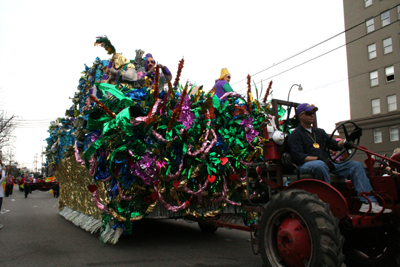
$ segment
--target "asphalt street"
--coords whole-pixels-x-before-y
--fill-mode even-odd
[[[5,225],[0,231],[0,267],[51,266],[112,266],[121,267],[125,266],[144,267],[154,266],[161,267],[233,267],[262,266],[261,256],[253,254],[249,240],[249,233],[236,230],[219,229],[213,234],[204,234],[199,229],[197,223],[190,223],[183,220],[143,220],[136,224],[133,235],[122,236],[116,245],[102,243],[99,239],[99,233],[91,234],[76,226],[59,215],[58,204],[58,199],[48,192],[35,191],[26,198],[15,186],[13,195],[3,198],[3,204],[0,216],[0,224]]]

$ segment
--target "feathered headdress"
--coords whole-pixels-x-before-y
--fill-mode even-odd
[[[100,37],[96,37],[96,43],[95,41],[94,46],[100,46],[105,48],[105,49],[110,55],[116,53],[116,51],[114,47],[111,43],[107,36],[98,36]]]

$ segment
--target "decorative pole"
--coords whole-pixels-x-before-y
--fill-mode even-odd
[[[183,57],[181,61],[179,61],[179,62],[177,74],[174,82],[173,86],[176,88],[179,83],[180,78],[182,69],[183,69],[184,61]]]
[[[267,98],[269,94],[270,90],[272,86],[272,82],[273,84],[272,80],[271,80],[267,89],[266,92],[265,96],[263,100],[263,103],[266,103]]]
[[[89,95],[90,99],[91,99],[96,103],[99,108],[100,108],[104,111],[110,116],[114,119],[116,118],[116,114],[113,112],[106,106],[101,102],[93,95]]]
[[[187,93],[187,89],[188,85],[186,84],[185,88],[182,93],[181,96],[178,106],[174,109],[171,120],[170,121],[167,128],[167,131],[170,131],[172,128],[174,122],[178,121],[181,115],[182,111],[183,103],[186,97]]]
[[[252,110],[251,104],[252,106],[252,101],[251,86],[250,79],[251,81],[251,77],[248,73],[247,80],[247,84],[248,88],[247,95],[248,96],[247,100],[248,110],[250,114]]]
[[[155,68],[155,79],[154,77],[155,81],[154,82],[153,87],[152,89],[154,90],[153,95],[154,102],[156,102],[158,98],[159,94],[159,69],[160,67],[158,63]]]

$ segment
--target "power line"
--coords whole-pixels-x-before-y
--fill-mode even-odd
[[[343,79],[332,82],[322,86],[319,86],[315,88],[308,90],[303,93],[302,94],[317,90],[321,88],[322,88],[338,83],[346,80],[350,80],[350,79],[363,75],[368,74],[372,71],[368,71],[366,72],[360,73]],[[393,65],[398,64],[400,63],[400,61],[396,61],[398,62],[394,62]],[[381,69],[386,68],[384,67],[380,68],[378,69]]]
[[[267,70],[277,66],[291,59],[308,51],[330,40],[335,38],[340,35],[357,27],[364,24],[366,22],[364,21],[363,21],[333,36],[314,45],[291,56],[285,59],[273,64],[273,65],[256,73],[251,75],[252,77]],[[232,86],[246,80],[246,78],[232,84]],[[387,10],[393,10],[391,9],[397,8],[398,5],[396,5]],[[382,14],[379,14],[374,16],[371,18],[375,18],[381,15]],[[243,89],[239,90],[240,91]]]
[[[272,76],[268,78],[264,79],[263,79],[259,82],[255,83],[258,84],[262,82],[273,78],[287,72],[296,68],[312,61],[330,53],[336,50],[345,46],[361,39],[371,34],[368,33],[355,39],[351,41],[333,49],[329,51],[315,57],[311,59],[297,65],[279,73]],[[246,87],[236,91],[239,92],[245,90],[247,90],[247,87]],[[388,26],[398,22],[396,19],[395,21],[394,21],[387,25]],[[375,32],[380,30],[384,28],[380,28],[375,31]]]

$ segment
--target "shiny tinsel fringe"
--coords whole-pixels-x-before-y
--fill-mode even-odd
[[[111,244],[113,237],[114,239],[115,232],[110,225],[111,224],[107,224],[106,229],[101,232],[101,234],[100,239],[105,243],[110,242]]]
[[[96,232],[100,229],[103,224],[100,220],[93,218],[93,217],[71,209],[65,206],[61,212],[60,213],[61,216],[70,221],[77,226],[78,226],[87,231],[92,233]]]
[[[103,226],[103,222],[90,216],[77,211],[72,210],[72,209],[65,206],[60,213],[61,216],[70,221],[75,225],[80,227],[83,229],[92,233],[97,232]],[[116,244],[119,238],[123,232],[123,228],[118,228],[114,231],[110,224],[107,224],[106,229],[101,232],[100,238],[104,244],[108,242],[112,244]]]

